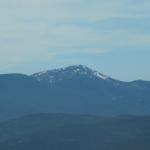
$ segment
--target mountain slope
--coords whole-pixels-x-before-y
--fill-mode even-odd
[[[92,79],[107,80],[108,80],[112,79],[107,76],[100,73],[85,66],[81,65],[76,65],[78,66],[71,66],[64,68],[51,70],[49,71],[45,71],[33,74],[32,76],[38,80],[38,81],[43,82],[50,84],[56,84],[54,83],[58,82],[71,79],[73,78],[80,77]]]
[[[14,74],[0,75],[0,121],[6,120],[28,114],[42,112],[46,113],[49,112],[58,112],[76,114],[86,114],[105,115],[109,116],[116,115],[130,114],[137,115],[150,115],[150,82],[141,80],[130,82],[124,82],[117,80],[113,79],[109,77],[82,65],[77,65],[79,66],[74,66],[37,73],[30,76],[18,74]]]
[[[135,150],[150,149],[150,142],[149,144],[150,137],[150,117],[137,117],[131,116],[125,117],[115,117],[109,118],[89,116],[70,115],[58,114],[39,114],[37,115],[32,115],[28,116],[15,120],[0,124],[0,149],[5,150],[34,150],[32,149],[41,150],[56,150],[60,149],[63,150],[77,150],[75,149],[82,150],[84,149],[89,150],[109,150],[113,149],[118,150]]]

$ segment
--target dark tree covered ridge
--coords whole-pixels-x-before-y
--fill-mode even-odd
[[[24,117],[4,123],[0,125],[0,149],[5,150],[84,150],[82,149],[91,150],[146,150],[150,149],[150,117],[137,117],[131,116],[109,117],[101,117],[77,115],[53,114],[38,114],[36,115],[32,115]]]

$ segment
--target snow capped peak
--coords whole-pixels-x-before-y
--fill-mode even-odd
[[[89,68],[87,66],[82,65],[78,65],[74,66],[67,67],[69,68],[74,68],[74,70],[72,71],[77,72],[83,73],[84,72],[86,74],[92,75],[101,79],[106,80],[109,78],[109,77],[100,73],[99,72]]]
[[[64,70],[68,70],[66,69],[71,70],[76,72],[81,71],[86,71],[91,70],[89,68],[83,65],[73,65],[75,66],[71,66],[64,68]]]
[[[34,77],[39,81],[44,81],[50,83],[52,83],[68,79],[71,79],[75,77],[81,77],[96,78],[102,80],[106,80],[110,79],[109,77],[102,74],[96,71],[91,69],[86,66],[82,65],[73,65],[75,66],[64,67],[66,68],[54,69],[49,71],[45,71],[37,73],[32,75]]]

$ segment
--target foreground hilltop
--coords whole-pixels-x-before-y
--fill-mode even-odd
[[[149,144],[150,136],[150,117],[136,117],[132,116],[112,117],[101,117],[78,115],[53,114],[38,114],[36,115],[32,115],[24,117],[1,124],[0,125],[0,149],[3,150],[51,150],[111,150],[141,150],[145,149],[146,150],[150,149],[150,142]]]

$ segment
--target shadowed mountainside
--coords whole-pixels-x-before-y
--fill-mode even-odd
[[[150,149],[150,142],[149,144],[150,136],[150,117],[137,117],[131,116],[109,117],[99,117],[80,115],[75,115],[53,114],[38,114],[36,115],[32,115],[24,117],[1,124],[0,125],[0,149],[5,150],[34,150],[32,149],[41,150],[59,150],[57,149],[66,150],[84,150],[82,149],[91,150],[135,150]]]

